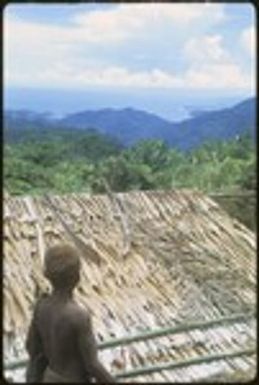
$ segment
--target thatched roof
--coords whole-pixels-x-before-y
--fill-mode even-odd
[[[183,190],[176,191],[136,192],[102,195],[74,194],[63,196],[17,198],[6,196],[4,204],[4,329],[7,353],[8,346],[26,333],[31,316],[31,311],[37,290],[45,290],[48,285],[42,274],[42,261],[46,247],[63,240],[74,242],[76,236],[83,255],[83,266],[80,287],[76,290],[77,299],[91,310],[98,341],[125,336],[141,331],[177,325],[183,323],[215,319],[233,314],[254,312],[256,283],[255,272],[255,234],[236,220],[229,217],[215,202],[198,192]],[[134,344],[100,353],[101,358],[113,371],[128,370],[136,366],[194,357],[254,346],[255,342],[255,320],[251,319],[243,323],[206,330],[195,331]],[[136,381],[193,381],[211,373],[229,373],[247,368],[252,377],[251,367],[255,366],[255,357],[251,356],[193,367],[185,368],[137,377]]]

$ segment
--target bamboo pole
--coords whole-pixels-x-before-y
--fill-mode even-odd
[[[194,323],[185,325],[181,325],[171,328],[165,328],[154,331],[150,331],[138,334],[134,336],[126,337],[122,338],[114,339],[98,344],[98,349],[100,350],[117,347],[117,346],[129,344],[134,342],[143,341],[149,339],[160,337],[171,334],[175,334],[183,332],[187,332],[191,330],[200,328],[202,329],[220,325],[220,324],[241,322],[254,317],[254,314],[241,314],[229,317],[225,317],[218,319],[210,321],[199,323]],[[27,362],[27,359],[23,359],[18,361],[13,362],[6,365],[7,370],[14,369],[25,366]]]
[[[194,358],[177,362],[172,362],[165,364],[150,366],[119,373],[114,376],[117,378],[124,378],[135,377],[161,371],[167,370],[171,370],[185,367],[195,365],[199,365],[204,363],[208,363],[218,361],[224,359],[234,358],[243,356],[252,355],[257,352],[253,349],[246,349],[248,350],[243,350],[235,352],[230,353],[226,353],[214,355],[205,356],[197,358]]]

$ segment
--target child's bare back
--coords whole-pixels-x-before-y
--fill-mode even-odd
[[[72,279],[71,266],[67,277],[71,284],[65,287],[57,285],[54,275],[57,276],[58,266],[52,258],[52,264],[55,266],[49,266],[53,273],[56,267],[55,274],[45,272],[46,276],[50,279],[54,287],[54,292],[50,295],[44,296],[36,305],[27,340],[27,347],[30,357],[30,364],[27,371],[27,382],[39,381],[46,382],[90,382],[93,378],[99,382],[115,382],[114,378],[109,374],[99,361],[97,355],[97,346],[93,332],[90,314],[82,308],[73,300],[71,288],[73,288],[78,279]],[[57,247],[50,250],[52,257],[61,253],[67,252],[72,253],[72,250],[67,245],[65,250],[63,245],[63,249]],[[46,267],[48,264],[48,258],[46,258]],[[37,363],[33,366],[34,361]]]

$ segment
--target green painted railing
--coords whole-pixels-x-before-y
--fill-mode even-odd
[[[254,312],[249,314],[240,314],[232,316],[219,318],[219,319],[203,322],[198,322],[166,328],[150,331],[143,332],[136,335],[122,338],[114,339],[98,344],[98,349],[101,350],[111,348],[136,342],[171,335],[198,329],[205,329],[222,325],[228,323],[236,323],[243,322],[255,316]],[[177,362],[157,366],[137,369],[132,371],[118,374],[118,378],[136,376],[143,373],[148,373],[156,371],[172,369],[176,367],[180,367],[202,363],[203,361],[208,362],[226,358],[225,355],[213,355],[215,356],[201,357],[196,359],[188,360],[176,363]],[[16,361],[10,362],[5,365],[5,370],[14,370],[26,366],[28,360],[25,358]],[[232,353],[228,353],[229,357],[237,355],[242,355],[250,353],[251,354],[252,350],[243,350],[243,351]]]

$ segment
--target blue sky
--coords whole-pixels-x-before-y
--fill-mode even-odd
[[[6,87],[22,87],[75,90],[109,88],[139,90],[168,90],[186,92],[210,92],[214,90],[223,94],[236,93],[255,94],[255,11],[252,4],[197,3],[119,4],[71,4],[9,4],[4,10],[4,81]]]

